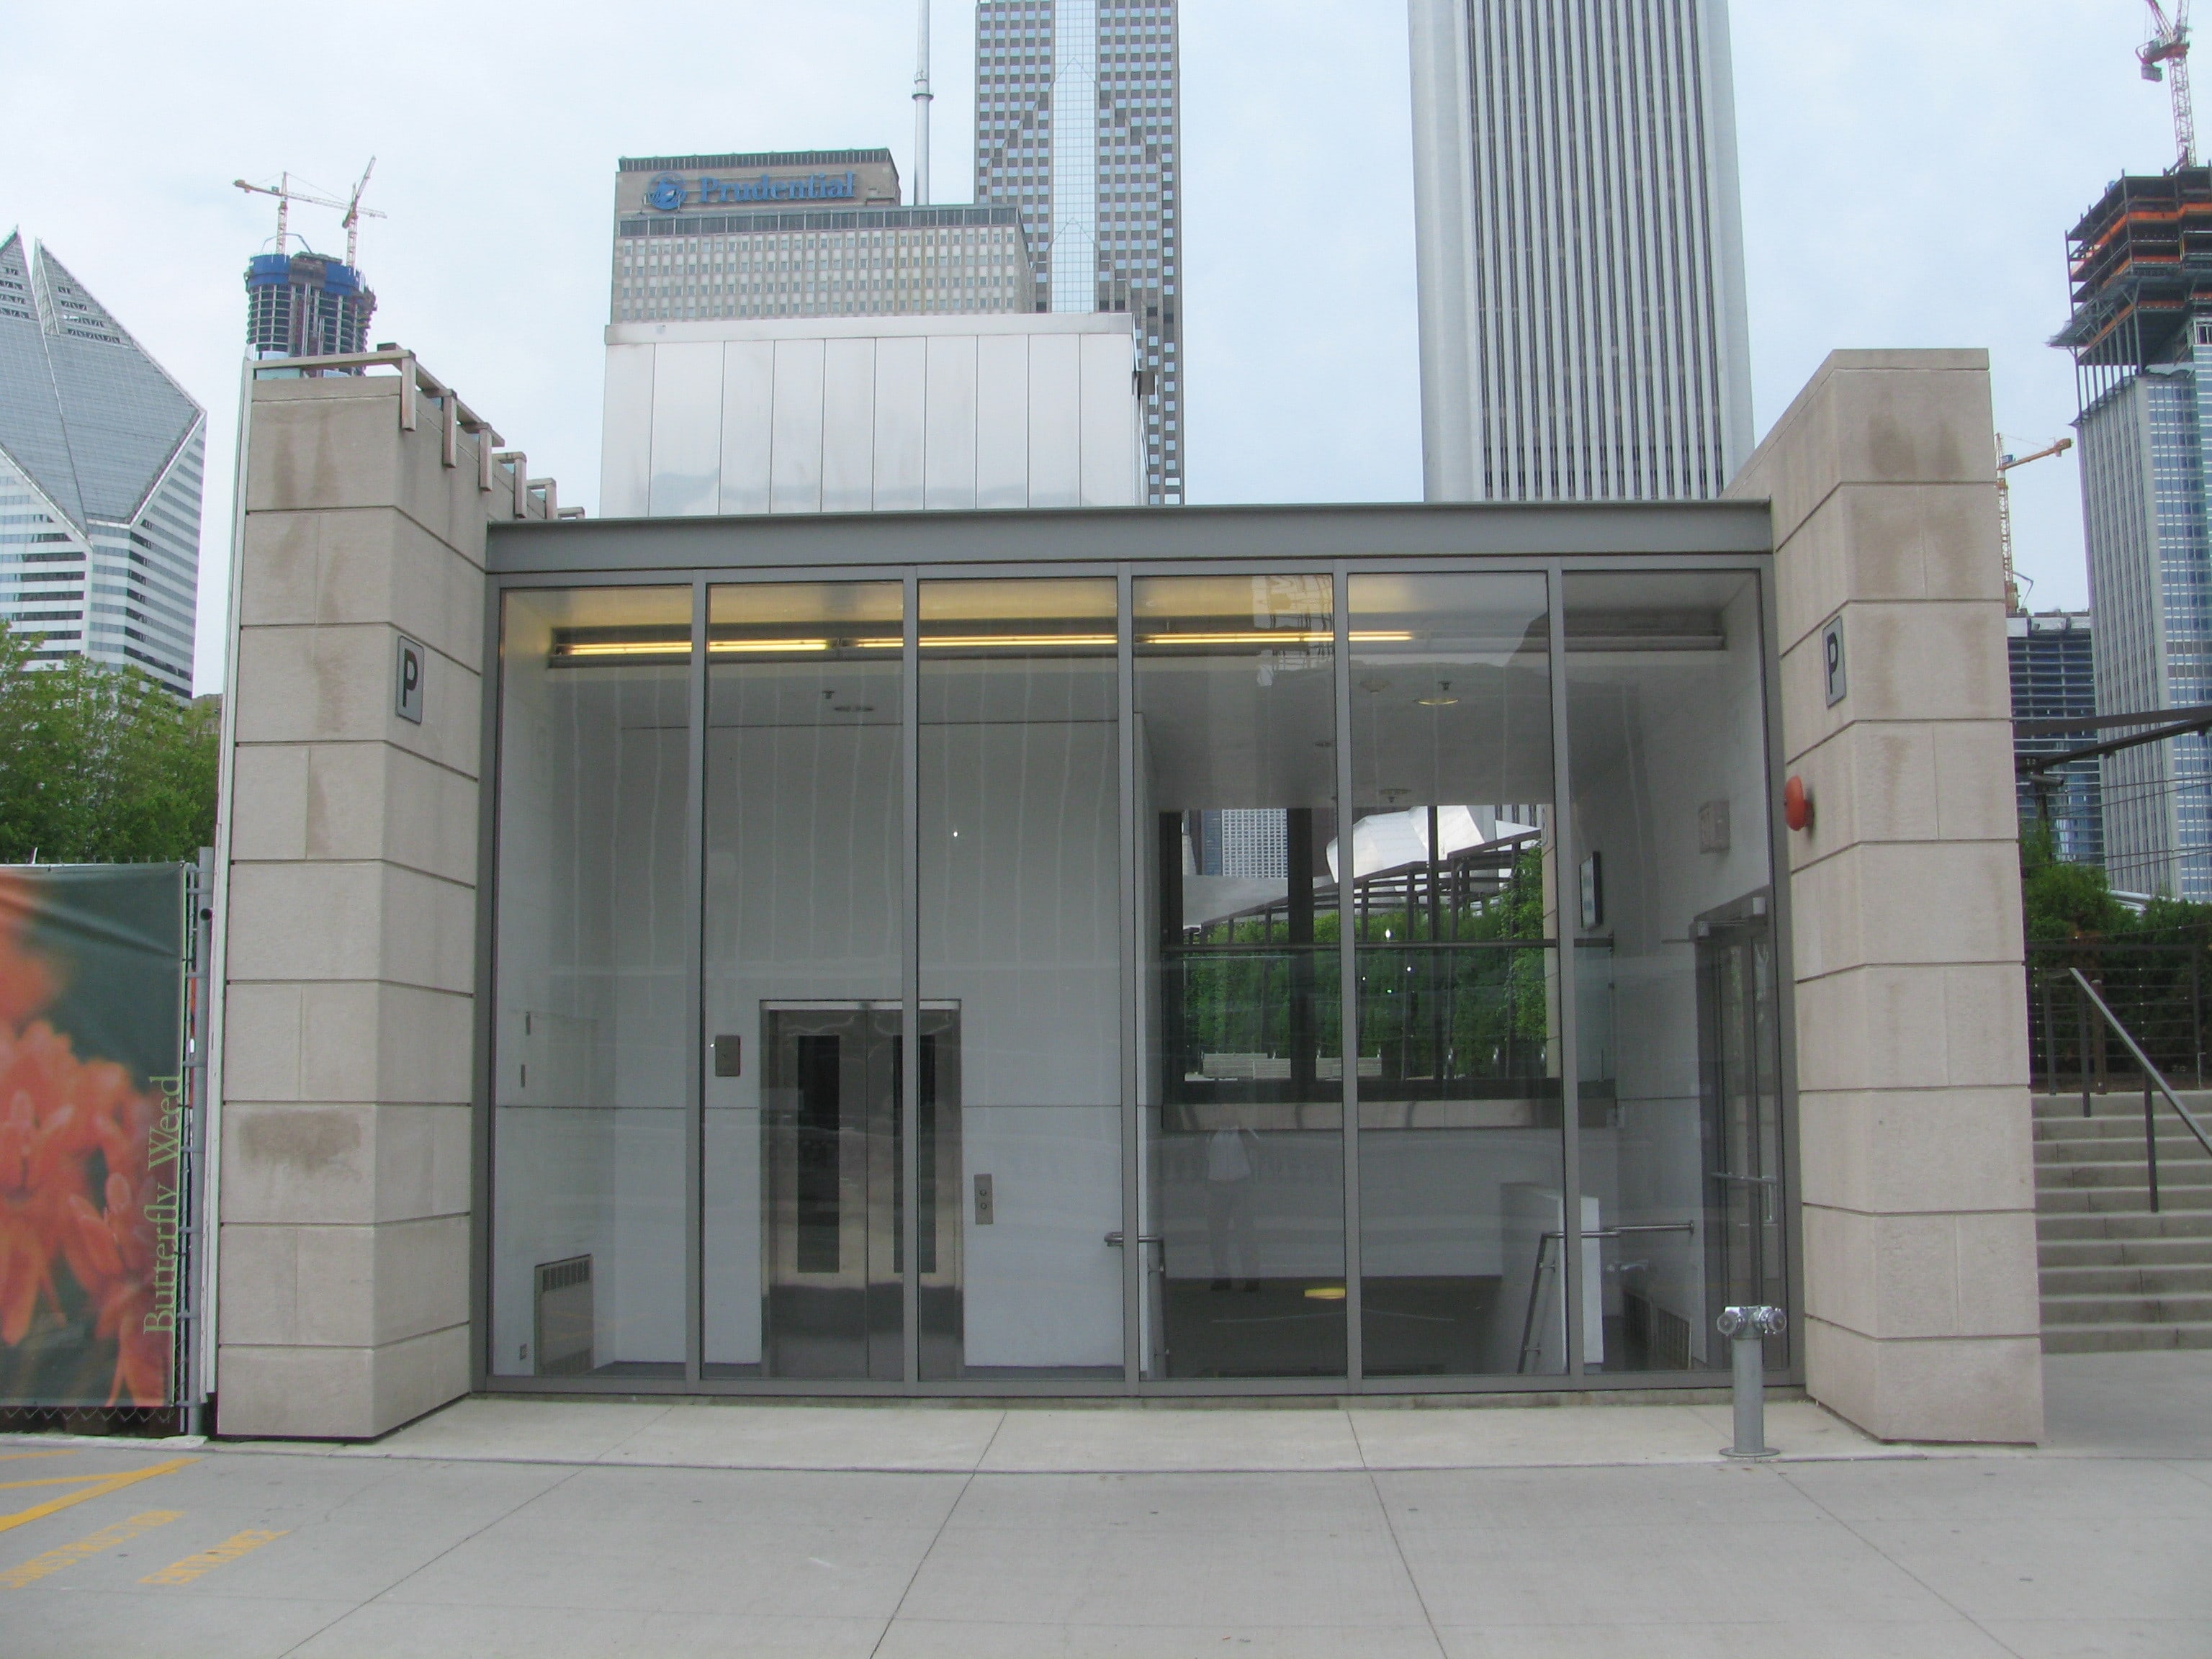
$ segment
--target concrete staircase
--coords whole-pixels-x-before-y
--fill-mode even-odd
[[[2035,1096],[2033,1106],[2044,1351],[2057,1353],[2212,1347],[2212,1161],[2163,1100],[2156,1103],[2161,1212],[2151,1212],[2146,1170],[2142,1097],[2139,1092],[2092,1096],[2093,1115],[2082,1117],[2081,1095]],[[2212,1130],[2212,1096],[2183,1091],[2181,1099]]]

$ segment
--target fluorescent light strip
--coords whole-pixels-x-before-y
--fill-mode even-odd
[[[689,641],[616,641],[570,642],[556,646],[551,654],[557,659],[610,658],[640,656],[689,656]]]
[[[1082,647],[1109,648],[1117,644],[1116,635],[1101,634],[946,636],[921,639],[924,649],[957,649]],[[1146,646],[1319,646],[1334,644],[1334,633],[1254,630],[1247,632],[1146,635],[1139,641]],[[709,654],[787,654],[826,653],[842,643],[846,648],[891,651],[902,647],[900,638],[858,639],[842,642],[823,638],[710,641]],[[552,655],[564,659],[689,658],[688,641],[603,641],[566,643],[556,647]],[[1407,631],[1353,631],[1349,637],[1353,643],[1411,643],[1415,635]]]
[[[1097,635],[985,635],[923,637],[919,643],[925,648],[959,648],[1080,647],[1112,648],[1117,642],[1117,635],[1110,633]]]
[[[1330,632],[1256,631],[1146,635],[1140,642],[1147,646],[1199,645],[1331,645],[1336,637]],[[1348,635],[1352,643],[1410,643],[1415,636],[1409,631],[1354,631]]]

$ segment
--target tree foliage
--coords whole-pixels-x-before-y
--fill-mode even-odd
[[[212,841],[217,794],[220,699],[207,696],[185,705],[141,670],[112,668],[82,659],[33,666],[31,641],[0,623],[0,863],[189,860]]]
[[[1398,902],[1370,905],[1359,920],[1357,955],[1362,1054],[1382,1061],[1384,1078],[1503,1078],[1541,1073],[1548,1040],[1550,951],[1539,945],[1510,949],[1511,942],[1546,938],[1542,854],[1533,846],[1520,850],[1499,890],[1446,908],[1437,939],[1427,906]],[[1249,917],[1214,925],[1204,943],[1177,953],[1171,984],[1179,985],[1183,1037],[1193,1064],[1208,1052],[1289,1056],[1297,1003],[1306,1002],[1316,1050],[1323,1056],[1341,1054],[1340,1005],[1335,989],[1339,915],[1326,910],[1315,917],[1311,944],[1296,946],[1284,939],[1282,921]],[[1462,947],[1439,951],[1429,947],[1439,942]]]
[[[2024,823],[2021,852],[2027,939],[2037,944],[2059,944],[2107,939],[2129,931],[2136,919],[2111,892],[2106,872],[2098,866],[2064,862],[2057,858],[2054,834],[2047,822]]]
[[[2099,1072],[2117,1054],[2100,1022],[2082,1012],[2070,977],[2075,969],[2084,975],[2162,1071],[2202,1076],[2212,1030],[2205,999],[2212,991],[2212,905],[2155,896],[2138,913],[2113,895],[2101,867],[2060,861],[2048,824],[2024,823],[2021,838],[2022,890],[2037,1068],[2057,1076],[2079,1072],[2084,1065],[2081,1041],[2086,1034]]]

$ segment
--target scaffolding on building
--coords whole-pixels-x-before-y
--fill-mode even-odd
[[[2158,175],[2130,175],[2115,181],[2068,236],[2071,318],[2051,343],[2069,351],[2075,363],[2080,407],[2086,411],[2123,380],[2154,365],[2187,360],[2194,344],[2189,323],[2199,313],[2212,316],[2212,168],[2191,166]]]

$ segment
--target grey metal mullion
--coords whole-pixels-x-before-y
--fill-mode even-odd
[[[488,593],[481,660],[483,697],[478,771],[476,973],[471,1139],[473,1157],[471,1229],[471,1388],[483,1389],[497,1366],[490,1348],[492,1327],[494,1161],[500,1152],[495,1134],[497,917],[499,875],[498,823],[504,799],[501,784],[501,708],[504,694],[503,613],[506,585],[494,580]]]
[[[1584,1376],[1583,1260],[1577,980],[1576,955],[1580,921],[1578,866],[1575,858],[1564,611],[1564,566],[1555,562],[1547,574],[1553,758],[1554,885],[1558,908],[1554,939],[1559,988],[1560,1072],[1563,1102],[1561,1246],[1568,1377],[1578,1381]]]
[[[1348,1384],[1356,1390],[1364,1384],[1364,1291],[1362,1273],[1360,1176],[1357,1080],[1358,1045],[1356,948],[1349,900],[1357,881],[1352,820],[1352,721],[1350,696],[1350,601],[1347,569],[1340,562],[1333,571],[1335,790],[1338,873],[1341,1133],[1344,1172],[1343,1240],[1346,1277],[1346,1371]]]
[[[1770,927],[1775,982],[1778,1080],[1786,1290],[1792,1315],[1785,1337],[1789,1358],[1788,1379],[1802,1379],[1804,1364],[1803,1320],[1799,1316],[1805,1306],[1799,1146],[1794,924],[1790,834],[1783,817],[1781,780],[1788,771],[1785,743],[1778,705],[1780,632],[1775,582],[1765,574],[1759,578],[1762,631],[1760,688],[1762,726],[1767,765],[1764,813],[1769,847]]]
[[[1138,999],[1143,992],[1138,951],[1142,936],[1139,905],[1145,826],[1137,822],[1136,750],[1133,674],[1133,578],[1126,566],[1117,573],[1117,751],[1120,801],[1121,903],[1120,908],[1121,1085],[1121,1212],[1125,1391],[1134,1395],[1142,1383],[1144,1308],[1150,1247],[1143,1243],[1140,1081],[1144,1058],[1138,1051]]]
[[[921,1206],[919,1132],[921,1120],[920,1006],[920,964],[919,579],[910,571],[903,576],[902,673],[902,898],[901,906],[902,1030],[900,1048],[902,1091],[900,1129],[902,1342],[904,1381],[910,1390],[921,1382]]]
[[[687,694],[689,727],[685,879],[685,968],[691,994],[687,998],[688,1058],[685,1075],[684,1210],[685,1265],[685,1379],[696,1385],[702,1376],[703,1354],[704,1008],[703,1004],[705,788],[708,672],[708,587],[703,575],[692,581],[691,650]]]

